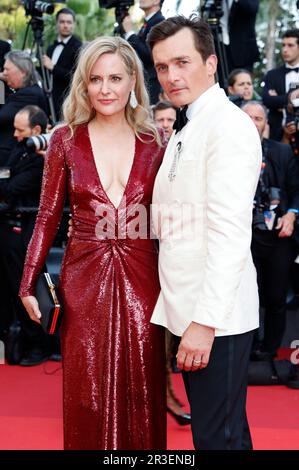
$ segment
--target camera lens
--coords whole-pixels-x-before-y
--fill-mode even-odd
[[[36,1],[35,6],[35,7],[39,12],[48,14],[52,14],[54,11],[54,5],[49,3],[40,1]]]
[[[26,145],[29,150],[35,151],[46,150],[48,146],[50,138],[50,134],[40,134],[42,135],[29,137],[26,142]]]

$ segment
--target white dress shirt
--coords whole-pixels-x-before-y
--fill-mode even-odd
[[[52,57],[51,59],[54,65],[56,65],[63,50],[63,49],[65,46],[58,44],[53,51]],[[59,37],[56,39],[60,42],[62,42],[66,45],[71,38],[73,36],[68,36],[68,37],[63,39]]]

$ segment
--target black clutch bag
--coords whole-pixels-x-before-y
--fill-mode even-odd
[[[39,309],[41,313],[41,324],[45,332],[49,334],[54,334],[59,328],[61,321],[62,314],[62,310],[60,302],[59,302],[54,283],[52,281],[49,273],[41,273],[38,278],[36,286],[36,297],[39,305]]]

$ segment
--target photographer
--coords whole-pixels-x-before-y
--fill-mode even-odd
[[[21,360],[20,365],[28,366],[38,364],[47,359],[46,338],[41,326],[29,319],[18,297],[18,293],[27,247],[33,231],[36,216],[36,212],[26,212],[26,208],[33,207],[38,207],[42,181],[44,158],[26,146],[27,138],[46,132],[47,122],[47,116],[39,107],[28,105],[17,113],[14,120],[15,131],[14,135],[18,142],[9,159],[5,175],[4,171],[0,180],[0,235],[1,239],[0,250],[0,262],[7,278],[16,316],[20,322],[25,340],[24,356]]]
[[[0,108],[0,166],[6,165],[12,149],[14,145],[14,119],[17,112],[27,105],[36,105],[46,111],[47,107],[46,99],[43,91],[37,83],[37,76],[30,56],[25,51],[12,51],[7,54],[5,59],[3,76],[6,83],[13,91],[8,97],[5,104]]]
[[[150,102],[152,105],[158,102],[161,89],[156,73],[153,62],[150,49],[146,43],[146,40],[151,28],[164,20],[164,18],[161,12],[161,8],[164,0],[140,0],[139,6],[145,12],[144,24],[137,34],[133,30],[133,25],[131,17],[128,15],[122,20],[122,27],[125,33],[124,37],[136,51],[144,66],[145,78],[147,85],[150,98]]]
[[[255,124],[261,138],[263,150],[263,162],[258,186],[256,191],[253,218],[252,254],[254,263],[256,267],[261,305],[265,308],[264,337],[260,342],[257,337],[253,347],[252,360],[265,360],[276,356],[278,348],[280,347],[285,328],[286,318],[286,301],[290,269],[293,257],[291,237],[294,231],[295,221],[299,211],[299,173],[298,164],[288,145],[262,138],[267,121],[266,110],[260,102],[250,101],[241,108],[246,112]]]
[[[284,65],[268,71],[265,77],[265,85],[263,91],[263,102],[269,111],[270,138],[276,140],[281,141],[283,132],[282,128],[283,112],[288,103],[288,95],[291,83],[299,83],[299,29],[290,29],[285,32],[282,37],[282,57],[284,61]]]

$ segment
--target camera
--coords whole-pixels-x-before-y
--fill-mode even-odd
[[[108,9],[113,8],[115,8],[115,14],[116,20],[120,25],[120,23],[128,13],[129,8],[134,5],[134,0],[99,0],[99,7],[102,8]]]
[[[99,0],[99,6],[102,8],[108,9],[111,8],[121,8],[119,7],[125,8],[129,8],[129,7],[134,5],[134,0]]]
[[[253,215],[253,228],[261,230],[267,230],[267,231],[275,229],[278,219],[281,215],[281,211],[279,206],[281,195],[280,188],[276,187],[270,187],[263,191],[255,202],[254,206]]]
[[[34,136],[27,138],[26,143],[26,147],[31,151],[43,151],[47,149],[48,147],[51,136],[50,132],[49,134],[41,134],[37,136]]]
[[[219,20],[223,15],[222,0],[206,0],[201,8],[201,11],[203,19],[210,23],[211,22],[217,22],[218,24]]]
[[[115,34],[121,35],[123,33],[123,29],[121,25],[121,24],[123,20],[128,14],[129,8],[134,5],[134,0],[99,0],[99,7],[102,8],[108,9],[113,8],[115,8],[115,17],[117,25],[115,26],[114,33]]]
[[[25,9],[26,16],[40,16],[44,13],[48,14],[52,14],[54,11],[54,5],[53,3],[45,2],[38,0],[23,0],[22,3]]]
[[[234,94],[236,95],[229,95],[228,97],[229,101],[230,101],[236,105],[236,106],[241,107],[243,105],[244,101],[242,96],[238,94]]]

